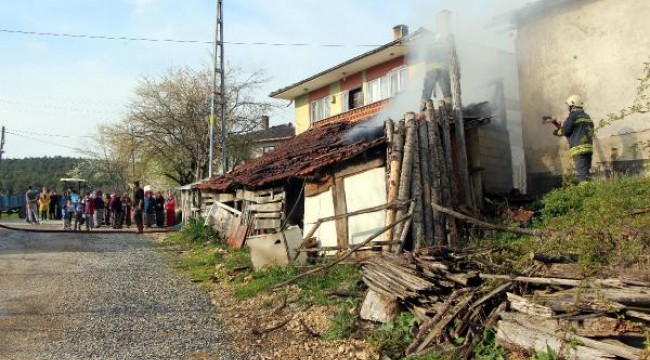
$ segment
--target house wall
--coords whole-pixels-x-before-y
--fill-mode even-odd
[[[404,65],[405,61],[404,55],[360,72],[349,75],[344,79],[331,84],[294,99],[295,109],[295,115],[296,135],[309,129],[311,125],[310,114],[310,102],[328,96],[333,97],[329,104],[330,116],[334,116],[340,114],[343,109],[343,92],[360,86],[364,86],[364,98],[367,98],[367,93],[366,85],[367,81],[373,80],[385,75],[389,72]]]
[[[567,111],[564,100],[573,93],[581,95],[585,102],[585,109],[596,123],[607,116],[633,104],[635,98],[638,81],[642,74],[643,63],[648,61],[648,50],[650,46],[650,3],[646,0],[585,0],[570,2],[566,5],[554,7],[519,26],[516,40],[523,121],[523,139],[529,193],[535,193],[547,190],[550,186],[557,183],[562,173],[572,169],[572,160],[569,155],[566,139],[553,137],[551,126],[542,124],[542,116],[551,115],[561,120],[566,119]],[[595,170],[608,170],[613,160],[619,168],[632,167],[639,169],[647,166],[650,155],[648,149],[636,149],[634,143],[650,140],[650,125],[649,116],[634,116],[606,127],[598,131],[595,142],[594,165]]]
[[[309,233],[318,219],[334,215],[343,214],[385,204],[386,200],[386,170],[384,166],[352,172],[348,175],[345,173],[355,166],[343,167],[337,174],[328,178],[324,182],[307,187],[305,192],[304,213],[304,234]],[[322,247],[346,246],[359,243],[366,239],[370,234],[385,226],[386,211],[379,211],[373,213],[358,215],[345,219],[323,223],[316,232],[314,236],[319,240]]]

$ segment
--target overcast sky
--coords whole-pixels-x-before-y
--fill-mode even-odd
[[[216,0],[0,0],[0,124],[7,127],[6,158],[62,155],[83,156],[74,148],[100,124],[118,121],[140,76],[161,74],[171,66],[199,67],[211,63],[211,44],[200,44],[71,38],[13,33],[8,31],[21,31],[209,41],[213,39]],[[484,25],[497,16],[524,5],[531,0],[245,0],[224,0],[224,42],[263,43],[309,43],[313,46],[225,45],[226,61],[247,71],[261,68],[274,78],[258,95],[263,98],[271,91],[295,82],[372,48],[360,46],[384,44],[392,39],[392,26],[406,23],[412,31],[421,26],[432,28],[436,12],[446,8],[454,11],[454,25],[461,37],[512,51],[512,34],[484,29]],[[289,109],[272,114],[271,124],[291,122],[293,113]],[[345,47],[322,47],[317,44],[341,44]]]

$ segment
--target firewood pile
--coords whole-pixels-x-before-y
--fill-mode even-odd
[[[643,349],[650,323],[650,286],[647,277],[641,279],[619,278],[585,279],[574,273],[573,278],[559,278],[553,270],[553,266],[575,268],[578,264],[543,264],[537,261],[519,275],[485,273],[487,257],[472,249],[459,250],[438,247],[423,249],[414,253],[393,254],[387,253],[365,261],[363,269],[363,279],[370,290],[360,314],[398,308],[393,315],[402,310],[411,311],[420,322],[417,333],[406,354],[423,354],[433,348],[452,351],[468,358],[482,338],[486,328],[494,329],[499,345],[512,350],[541,351],[552,350],[566,358],[587,359],[638,359],[648,355]],[[541,255],[535,259],[559,260]]]

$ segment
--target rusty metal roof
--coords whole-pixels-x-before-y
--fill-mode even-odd
[[[259,158],[239,166],[229,173],[212,178],[206,182],[195,187],[199,189],[208,189],[224,192],[237,187],[243,187],[256,188],[283,181],[291,177],[303,177],[308,176],[320,169],[352,158],[374,147],[385,143],[386,139],[383,135],[373,139],[363,139],[353,143],[346,140],[346,133],[355,126],[369,121],[372,115],[364,111],[365,106],[357,111],[351,111],[342,117],[336,117],[336,121],[329,121],[315,124],[312,128],[286,141],[271,151],[266,153]],[[359,118],[362,113],[365,118]]]

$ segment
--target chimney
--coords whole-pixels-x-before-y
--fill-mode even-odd
[[[398,40],[408,35],[409,31],[407,25],[400,24],[402,25],[397,25],[393,27],[393,40]]]
[[[269,129],[269,116],[263,115],[265,116],[261,116],[261,120],[260,125],[262,131],[265,131]]]
[[[452,12],[448,10],[443,10],[437,14],[436,19],[436,31],[443,36],[446,36],[452,33],[452,23],[451,16]]]

